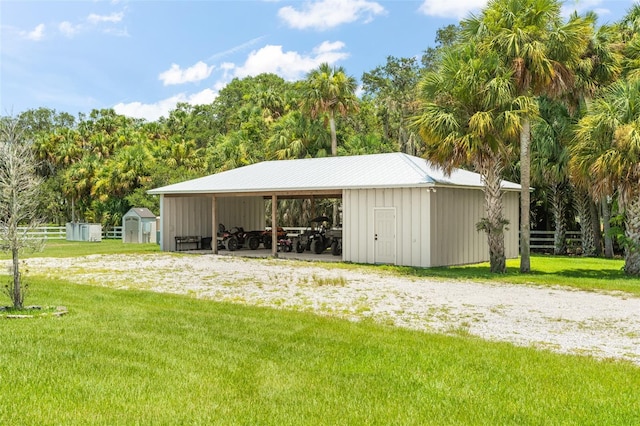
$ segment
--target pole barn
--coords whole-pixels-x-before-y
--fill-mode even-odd
[[[485,233],[476,230],[476,224],[486,215],[480,174],[458,169],[448,175],[424,159],[402,153],[380,154],[263,162],[155,189],[148,193],[160,195],[160,242],[162,250],[176,251],[175,238],[185,236],[213,237],[219,223],[242,226],[246,229],[264,229],[266,223],[265,204],[267,199],[275,206],[278,200],[293,198],[326,198],[342,200],[342,260],[347,262],[428,267],[475,263],[489,260],[489,249]],[[505,255],[510,259],[518,256],[519,184],[503,181],[504,217],[510,222],[505,232]],[[271,212],[273,227],[277,227],[275,212]],[[212,244],[212,251],[217,253],[217,244]],[[275,243],[271,252],[277,256]]]

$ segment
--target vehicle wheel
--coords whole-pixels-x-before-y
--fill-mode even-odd
[[[272,247],[272,242],[271,237],[267,238],[266,236],[263,240],[264,247],[267,249],[271,249]]]
[[[322,254],[325,249],[324,241],[322,239],[318,239],[313,242],[312,245],[314,245],[313,250],[316,254]]]
[[[341,250],[340,248],[337,240],[334,240],[331,245],[331,251],[332,255],[337,256],[341,255]]]
[[[232,251],[233,251],[237,250],[238,246],[238,241],[236,237],[231,237],[227,240],[226,245],[227,250]]]
[[[251,250],[255,250],[259,248],[260,242],[258,238],[254,236],[251,236],[248,241],[248,245]]]
[[[296,240],[295,247],[297,253],[300,253],[304,252],[305,248],[305,246],[300,240]]]

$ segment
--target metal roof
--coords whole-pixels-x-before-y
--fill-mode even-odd
[[[136,208],[134,207],[129,210],[124,216],[130,215],[128,214],[130,213],[134,213],[140,217],[143,218],[151,218],[155,219],[156,215],[147,208]]]
[[[452,186],[471,187],[483,187],[480,174],[456,168],[448,177],[442,169],[421,158],[397,152],[390,153],[354,156],[330,157],[290,160],[266,161],[151,190],[147,193],[155,194],[261,193],[294,191],[335,190],[366,188],[424,187]],[[520,184],[503,181],[503,188],[509,190],[520,190]]]

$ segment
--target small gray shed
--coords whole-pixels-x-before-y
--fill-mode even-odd
[[[321,198],[340,199],[342,203],[342,261],[361,263],[380,263],[424,267],[465,264],[490,260],[486,234],[476,231],[476,224],[485,216],[483,182],[479,174],[459,169],[449,175],[424,159],[401,153],[275,161],[267,161],[155,189],[148,192],[160,196],[160,244],[162,250],[175,250],[174,239],[178,236],[211,237],[218,223],[250,229],[265,229],[265,202],[270,200],[273,207],[280,199],[296,198],[317,199]],[[504,234],[506,255],[510,259],[518,256],[519,184],[502,181],[505,220],[510,222]],[[276,225],[276,213],[272,210],[272,223]],[[276,255],[276,243],[271,252]],[[215,243],[211,251],[218,252]]]
[[[156,226],[157,217],[147,208],[131,208],[123,217],[123,231],[122,235],[123,243],[156,243]]]

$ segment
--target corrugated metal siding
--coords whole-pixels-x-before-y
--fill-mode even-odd
[[[508,228],[505,232],[505,256],[508,258],[517,258],[519,255],[519,202],[519,193],[513,192],[509,192],[504,194],[503,198],[505,218],[509,220]]]
[[[212,200],[211,196],[197,197],[173,197],[163,196],[161,200],[162,228],[162,249],[166,251],[175,251],[175,236],[189,236],[212,237],[212,219],[211,210]],[[264,213],[264,201],[262,197],[224,197],[217,199],[217,209],[218,223],[223,223],[228,229],[234,226],[242,226],[245,230],[264,229],[265,224]]]
[[[483,192],[479,190],[438,188],[437,192],[433,195],[431,210],[433,231],[432,230],[431,249],[433,266],[456,265],[489,261],[489,251],[486,233],[476,231],[476,225],[481,218],[486,216]],[[503,195],[504,217],[510,221],[505,232],[505,257],[515,259],[518,255],[519,206],[519,194],[514,192],[508,192]]]
[[[163,214],[162,245],[163,250],[172,251],[176,249],[175,244],[175,236],[198,236],[202,237],[211,235],[211,197],[168,197],[164,196],[163,201],[162,216]]]
[[[482,191],[469,189],[460,189],[438,188],[436,192],[432,194],[431,207],[432,230],[431,247],[432,266],[456,265],[481,262],[489,260],[488,246],[485,233],[476,231],[476,224],[484,215],[484,199]]]
[[[265,200],[261,197],[217,197],[217,215],[218,222],[224,224],[227,229],[234,227],[243,227],[245,231],[258,230],[263,230],[265,227]]]
[[[374,208],[387,207],[396,207],[396,263],[400,265],[430,267],[429,239],[430,235],[428,213],[429,215],[430,192],[423,188],[399,188],[391,189],[345,190],[343,198],[344,225],[343,232],[343,257],[345,261],[364,263],[374,263]]]

